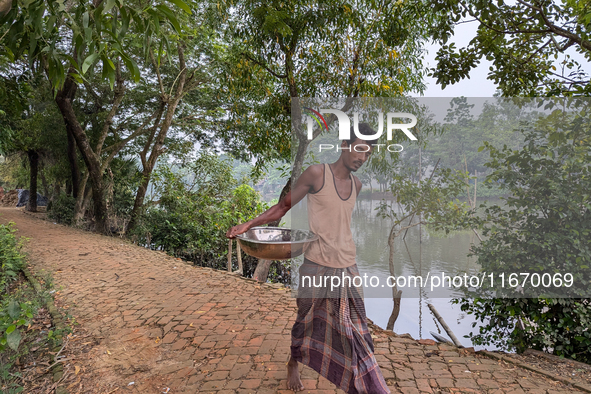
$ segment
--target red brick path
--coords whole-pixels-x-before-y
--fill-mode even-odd
[[[40,220],[15,209],[0,208],[0,223],[15,221],[20,235],[30,238],[28,250],[32,268],[39,276],[46,270],[52,274],[58,293],[57,298],[96,341],[89,353],[78,360],[85,373],[82,381],[85,393],[159,393],[164,392],[175,393],[287,393],[285,365],[289,355],[290,331],[296,314],[295,301],[285,289],[255,283],[220,271],[190,266],[174,258],[130,244],[120,239],[101,236]],[[431,393],[446,392],[471,393],[572,393],[576,391],[539,375],[474,354],[463,353],[447,345],[421,345],[414,340],[375,333],[376,357],[393,393]],[[308,368],[301,368],[306,393],[334,394],[343,392]]]

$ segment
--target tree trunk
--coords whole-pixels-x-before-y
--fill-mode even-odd
[[[399,315],[400,311],[401,301],[401,297],[402,291],[400,290],[396,290],[396,288],[393,288],[393,298],[394,304],[392,313],[388,321],[386,329],[392,331]]]
[[[301,127],[301,110],[297,104],[295,111],[297,114],[294,120],[294,128],[295,126],[299,142],[298,148],[294,160],[291,177],[287,181],[281,192],[279,199],[280,200],[285,197],[285,196],[291,189],[292,184],[296,182],[302,172],[304,159],[309,142],[306,135],[305,137],[300,131]],[[270,267],[272,261],[260,259],[253,275],[253,278],[260,282],[266,282]],[[281,219],[268,224],[270,226],[278,226]],[[294,98],[295,91],[292,89],[292,98]]]
[[[108,225],[108,213],[104,195],[103,184],[100,174],[94,174],[92,185],[92,190],[94,209],[95,228],[94,231],[98,233],[105,234],[109,228]],[[95,186],[95,181],[97,183]]]
[[[76,150],[76,143],[72,132],[71,132],[69,127],[67,127],[67,142],[68,140],[67,152],[68,160],[70,165],[71,177],[71,182],[72,186],[71,190],[72,194],[72,197],[77,198],[78,196],[80,185],[80,171],[78,166]]]
[[[54,186],[52,200],[52,201],[56,201],[54,200],[57,199],[61,192],[61,186],[59,182],[57,180]]]
[[[90,199],[90,192],[86,193],[86,187],[89,176],[88,171],[82,180],[79,184],[79,188],[77,194],[75,206],[74,211],[74,217],[73,221],[78,227],[81,223],[85,213],[87,204],[87,199]]]
[[[95,232],[99,233],[103,233],[107,230],[108,214],[104,196],[101,164],[99,158],[92,149],[89,141],[82,127],[78,121],[72,103],[77,87],[75,81],[69,75],[63,87],[57,94],[55,99],[66,124],[66,129],[71,131],[73,136],[85,162],[92,183],[92,187],[94,203]]]
[[[253,279],[254,279],[261,283],[265,283],[267,280],[268,275],[272,261],[273,260],[269,260],[259,259],[257,266],[253,275]]]
[[[287,193],[291,191],[292,182],[290,177],[287,181],[282,190],[279,197],[279,201],[281,201],[287,194]],[[275,227],[279,226],[281,219],[276,220],[276,221],[269,223],[269,226],[274,227]]]
[[[262,283],[266,283],[272,261],[270,260],[259,259],[253,275],[253,278]],[[284,198],[291,189],[292,181],[290,177],[287,181],[281,192],[279,197],[279,201]],[[279,220],[269,223],[269,226],[274,227],[279,226],[281,219],[277,219]]]
[[[92,196],[92,187],[88,187],[83,193],[82,190],[79,194],[79,197],[76,203],[74,218],[74,222],[76,226],[81,226],[83,222],[86,212]]]
[[[387,324],[387,330],[393,330],[394,325],[399,315],[400,311],[401,301],[401,297],[402,291],[397,289],[396,284],[392,289],[393,299],[394,303],[392,312]],[[395,276],[394,261],[395,256],[394,245],[394,237],[392,231],[388,239],[389,253],[389,268],[390,274],[393,278]]]
[[[142,172],[142,181],[137,191],[133,209],[131,215],[130,221],[128,224],[126,231],[127,232],[133,229],[137,224],[141,210],[143,206],[145,197],[151,176],[151,169],[149,173],[145,167]]]
[[[113,217],[110,215],[115,215],[114,208],[114,176],[111,169],[108,167],[108,171],[110,178],[106,180],[105,185],[105,199],[107,208],[109,213],[109,217]],[[112,224],[111,222],[111,227],[113,227]]]
[[[39,159],[38,152],[34,150],[30,150],[26,152],[29,160],[30,172],[29,199],[26,207],[27,211],[33,212],[37,212],[37,189],[38,165]]]
[[[44,193],[44,196],[49,199],[50,197],[50,192],[48,183],[44,173],[43,168],[39,171],[39,176],[40,176],[43,189]]]

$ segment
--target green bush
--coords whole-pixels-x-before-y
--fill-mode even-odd
[[[591,304],[588,299],[548,298],[520,299],[476,299],[472,301],[464,300],[460,309],[476,316],[482,324],[478,333],[469,335],[474,345],[485,345],[492,344],[503,349],[510,349],[522,352],[529,348],[539,350],[589,363],[591,362],[591,332],[589,328],[591,324]]]
[[[138,225],[129,235],[136,238],[138,242],[154,249],[164,250],[170,254],[192,261],[200,265],[216,268],[226,268],[228,240],[225,236],[226,231],[232,226],[249,220],[265,210],[267,205],[260,201],[258,193],[251,187],[245,184],[237,186],[228,162],[222,161],[214,156],[204,155],[189,167],[174,172],[169,168],[160,169],[155,178],[155,187],[161,195],[158,204],[151,207],[141,216]],[[254,264],[247,257],[245,263]]]
[[[549,286],[542,297],[532,291],[537,289],[526,282],[521,289],[496,287],[494,292],[486,288],[478,288],[468,297],[455,301],[461,304],[461,308],[483,323],[477,332],[469,335],[473,342],[480,345],[493,344],[501,348],[520,351],[531,348],[591,363],[591,300],[588,295],[591,282],[591,201],[589,191],[591,187],[591,136],[589,132],[591,125],[588,108],[583,107],[578,113],[572,114],[557,110],[531,126],[524,127],[525,144],[522,150],[498,149],[487,143],[483,148],[488,150],[491,158],[487,166],[493,170],[487,178],[486,184],[502,184],[511,195],[503,199],[504,205],[489,205],[482,216],[475,219],[487,238],[473,249],[483,272],[497,275],[502,273],[508,277],[513,273],[521,278],[522,274],[538,275],[571,274],[573,279],[572,283],[555,289]]]
[[[15,231],[14,227],[11,222],[9,226],[0,225],[0,260],[2,264],[0,272],[0,289],[3,294],[9,294],[1,299],[0,304],[0,351],[2,351],[8,346],[15,351],[17,350],[21,340],[21,328],[27,324],[27,321],[33,317],[33,310],[29,302],[19,302],[18,297],[10,294],[9,289],[11,283],[18,279],[19,271],[24,267],[25,263],[24,257],[20,252],[21,244],[14,235]]]
[[[8,225],[0,225],[0,260],[1,264],[0,277],[0,291],[5,294],[8,284],[18,278],[18,272],[25,266],[24,257],[20,252],[20,244],[14,234],[16,230],[12,222]]]
[[[51,219],[56,221],[56,222],[68,225],[71,225],[73,222],[75,210],[76,199],[74,197],[64,194],[60,194],[57,199],[53,201],[49,210],[48,211],[47,216]]]

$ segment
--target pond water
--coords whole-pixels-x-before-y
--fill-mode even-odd
[[[429,232],[425,226],[410,228],[403,241],[403,235],[397,237],[394,243],[394,254],[393,267],[395,276],[425,275],[454,274],[460,271],[468,272],[479,270],[474,257],[468,257],[471,245],[480,242],[473,231],[455,232],[447,236]],[[473,317],[461,311],[459,305],[450,304],[451,299],[462,294],[453,288],[443,288],[439,292],[419,291],[413,293],[403,290],[400,313],[393,327],[393,331],[399,334],[408,333],[415,339],[434,339],[429,331],[437,333],[447,338],[445,331],[430,311],[428,304],[433,305],[463,345],[467,347],[474,346],[469,339],[463,337],[471,332],[478,333],[478,324],[472,328]],[[352,219],[352,231],[357,249],[357,263],[361,275],[376,276],[383,279],[390,275],[389,252],[387,240],[391,227],[390,220],[379,217],[376,210],[382,201],[365,199],[357,200]],[[365,303],[368,317],[377,325],[386,329],[394,304],[390,289],[386,288],[374,293],[365,291]],[[292,209],[292,214],[285,217],[287,226],[293,224],[293,228],[307,228],[305,200]],[[487,347],[490,351],[495,348]],[[475,345],[476,349],[483,349]]]
[[[465,271],[476,270],[475,257],[468,257],[470,246],[478,240],[472,231],[456,232],[449,236],[430,234],[426,228],[417,226],[409,229],[403,241],[403,234],[395,239],[394,246],[394,272],[396,276],[421,275],[425,277],[428,270],[433,276],[442,273],[450,274],[461,270]],[[430,331],[448,337],[428,307],[429,302],[434,306],[457,337],[464,346],[472,346],[469,339],[462,337],[470,332],[479,329],[471,327],[472,317],[460,311],[459,305],[452,305],[449,300],[462,294],[452,289],[446,289],[442,294],[438,292],[437,297],[428,296],[427,292],[420,292],[417,297],[401,297],[400,313],[392,330],[397,333],[409,333],[414,338],[432,338]],[[387,243],[387,236],[391,227],[389,221],[377,217],[375,209],[381,201],[369,200],[358,200],[352,223],[352,229],[359,254],[358,266],[361,272],[382,277],[389,275],[389,249]],[[366,297],[365,301],[368,317],[381,327],[386,328],[394,304],[392,298],[380,298]]]

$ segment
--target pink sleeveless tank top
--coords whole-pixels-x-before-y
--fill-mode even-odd
[[[356,189],[353,175],[350,173],[351,185],[351,191],[349,196],[340,196],[337,191],[335,178],[329,165],[324,163],[324,182],[322,187],[317,193],[308,193],[307,200],[308,219],[310,230],[319,236],[319,240],[311,243],[305,252],[305,257],[309,260],[320,265],[335,268],[344,268],[356,264],[356,249],[351,230],[351,223],[352,213],[356,200]]]

